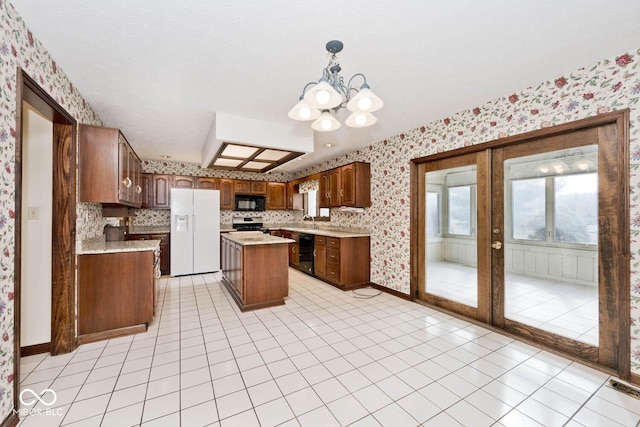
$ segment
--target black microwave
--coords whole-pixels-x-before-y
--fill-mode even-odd
[[[261,211],[265,211],[266,201],[266,197],[261,195],[235,195],[234,211],[249,211],[254,212]]]

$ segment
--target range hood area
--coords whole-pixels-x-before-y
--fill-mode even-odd
[[[235,116],[224,113],[216,113],[202,150],[202,159],[201,168],[217,168],[253,172],[267,172],[304,154],[313,152],[314,146],[314,139],[313,130],[306,126],[286,125]]]

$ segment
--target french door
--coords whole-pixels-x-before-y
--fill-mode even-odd
[[[625,114],[618,113],[543,130],[523,136],[413,160],[413,214],[418,224],[414,233],[412,265],[416,298],[610,369],[623,377],[630,376],[629,310],[628,149]]]

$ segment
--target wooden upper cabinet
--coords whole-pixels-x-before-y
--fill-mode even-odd
[[[266,210],[286,210],[286,183],[274,182],[268,182],[266,186],[267,193],[266,198]]]
[[[155,208],[166,209],[170,209],[170,191],[172,180],[172,175],[160,175],[154,174],[153,177],[151,186],[152,192],[152,206]]]
[[[245,180],[234,180],[234,193],[237,194],[251,194],[251,181]]]
[[[261,195],[265,195],[267,191],[267,182],[263,181],[251,181],[251,194]]]
[[[329,173],[322,173],[319,177],[319,192],[318,201],[319,207],[324,208],[329,207]]]
[[[173,179],[172,188],[186,188],[191,189],[195,188],[195,177],[189,176],[173,176]]]
[[[152,193],[151,186],[152,186],[153,174],[143,173],[141,176],[141,208],[149,208],[153,207]]]
[[[204,177],[197,177],[196,180],[196,188],[200,189],[204,189],[219,190],[220,183],[218,178]]]
[[[355,162],[350,164],[324,172],[319,177],[319,205],[322,208],[346,206],[351,207],[371,207],[370,190],[370,164],[362,162]]]
[[[329,187],[328,191],[329,207],[337,207],[341,206],[341,202],[340,195],[342,189],[341,182],[341,171],[338,167],[338,169],[333,169],[328,172],[328,181]]]
[[[137,196],[138,190],[136,179],[137,164],[141,161],[118,129],[87,125],[79,125],[79,202],[86,202],[110,204],[118,204],[135,207],[139,207],[142,199]]]
[[[233,210],[235,206],[235,196],[234,179],[219,179],[220,201],[220,209],[225,210]]]
[[[370,163],[356,162],[341,167],[340,170],[341,179],[340,206],[357,207],[371,207],[370,190]]]

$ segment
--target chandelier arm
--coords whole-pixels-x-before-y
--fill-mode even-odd
[[[361,73],[357,73],[352,76],[349,80],[348,85],[348,91],[354,90],[359,93],[359,89],[352,87],[352,81],[357,77],[362,77],[363,81],[364,81],[362,85],[361,84],[361,88],[364,87],[368,88],[369,87],[367,83],[366,77],[365,75]]]
[[[311,85],[315,85],[319,83],[317,82],[312,82],[314,81],[307,83],[304,87],[301,95],[299,99],[301,100],[303,99],[305,94],[307,90]]]

